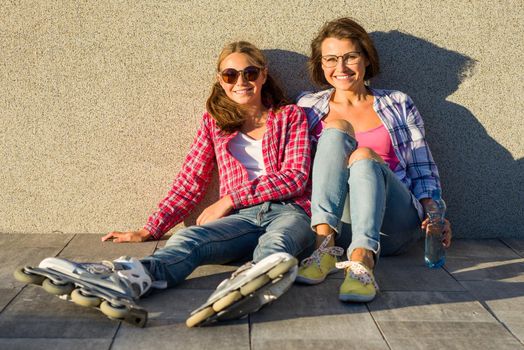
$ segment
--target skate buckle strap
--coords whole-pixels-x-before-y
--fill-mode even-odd
[[[328,235],[324,240],[320,246],[315,250],[311,256],[306,258],[301,262],[300,266],[309,266],[315,262],[320,268],[321,262],[321,258],[322,254],[328,254],[334,256],[342,256],[344,251],[343,248],[335,246],[327,247],[332,235]]]
[[[252,262],[248,262],[246,263],[238,268],[238,269],[233,272],[230,278],[231,279],[233,279],[241,273],[253,267],[254,265],[254,263]]]
[[[373,284],[377,292],[379,289],[378,285],[375,280],[373,275],[369,271],[361,262],[355,261],[344,261],[336,263],[336,267],[340,269],[347,269],[347,273],[349,273],[350,277],[359,281],[364,285]]]
[[[163,280],[162,281],[158,280],[152,281],[151,288],[158,289],[167,289],[168,286],[167,281]]]
[[[114,271],[114,267],[111,262],[105,261],[101,262],[103,263],[84,263],[80,264],[80,266],[89,272],[93,274],[108,274],[113,272]]]

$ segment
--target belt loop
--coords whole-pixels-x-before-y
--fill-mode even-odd
[[[269,202],[265,202],[261,205],[260,210],[257,215],[257,219],[259,224],[260,225],[263,218],[264,214],[268,212],[271,204],[271,202],[267,201]]]

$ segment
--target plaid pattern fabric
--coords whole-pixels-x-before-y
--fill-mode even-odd
[[[299,205],[310,215],[310,190],[308,184],[311,159],[309,136],[306,118],[303,110],[295,105],[288,105],[277,111],[269,110],[266,124],[267,128],[262,141],[262,150],[267,174],[249,181],[245,167],[228,152],[228,143],[237,133],[227,134],[220,131],[211,115],[204,113],[200,126],[180,171],[176,177],[168,194],[158,205],[159,209],[149,217],[148,222],[144,227],[154,238],[158,239],[187,216],[201,200],[210,181],[214,164],[218,165],[220,189],[220,197],[230,194],[235,209],[251,206],[268,201],[291,201]]]
[[[423,198],[431,198],[432,190],[441,188],[438,170],[426,141],[423,120],[418,110],[409,96],[399,91],[368,88],[374,96],[374,109],[389,132],[396,155],[400,162],[394,172],[397,177],[412,192],[413,203],[417,209],[422,220],[424,212],[419,200]],[[297,104],[305,109],[310,129],[310,137],[313,144],[317,143],[322,130],[320,121],[328,114],[330,98],[335,90],[329,89],[314,93],[303,93],[299,98]]]

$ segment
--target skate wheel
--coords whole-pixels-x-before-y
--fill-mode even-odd
[[[95,307],[99,306],[101,302],[100,298],[88,294],[80,289],[75,289],[71,294],[71,300],[78,305],[88,307]]]
[[[17,268],[13,273],[13,277],[20,282],[28,284],[32,284],[41,285],[45,279],[45,276],[38,275],[27,272],[26,271],[25,267],[19,267],[21,268]]]
[[[274,279],[290,270],[293,266],[297,265],[298,261],[294,258],[286,261],[284,261],[280,263],[267,272],[267,276],[268,275],[270,279]]]
[[[42,286],[44,290],[51,294],[58,295],[64,295],[69,294],[73,291],[74,287],[75,286],[71,283],[66,283],[62,284],[56,283],[51,280],[46,278],[43,282]]]
[[[207,319],[215,314],[215,312],[212,307],[208,307],[190,316],[186,321],[186,326],[190,328],[191,328],[201,323]]]
[[[236,301],[242,298],[242,295],[238,290],[236,291],[231,292],[225,296],[214,303],[212,307],[215,312],[218,312],[233,304]]]
[[[114,319],[123,319],[127,317],[129,313],[129,310],[124,306],[114,305],[105,300],[101,302],[100,306],[100,310],[107,316]]]
[[[240,293],[244,296],[246,296],[268,283],[271,279],[270,278],[267,274],[264,274],[249,282],[240,288]]]

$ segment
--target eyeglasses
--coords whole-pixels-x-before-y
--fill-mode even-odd
[[[243,79],[251,82],[257,80],[261,72],[261,68],[254,66],[248,66],[242,70],[238,70],[231,68],[227,68],[220,72],[220,75],[223,81],[228,84],[235,84],[237,81],[240,74],[242,74]]]
[[[342,58],[344,66],[345,65],[350,65],[358,63],[359,60],[361,56],[361,52],[359,51],[353,51],[340,56],[334,55],[326,55],[321,57],[322,61],[322,64],[327,68],[331,68],[336,67],[339,58]]]

